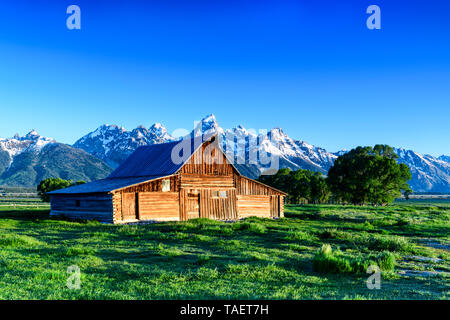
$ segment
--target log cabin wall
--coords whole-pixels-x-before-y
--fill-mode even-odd
[[[203,218],[207,218],[219,220],[234,220],[238,219],[237,209],[236,204],[236,191],[233,187],[229,189],[202,189],[200,192],[200,216]]]
[[[280,196],[280,210],[279,215],[280,219],[282,217],[284,217],[284,208],[285,196]]]
[[[237,195],[237,207],[239,215],[238,218],[246,218],[251,216],[255,216],[265,218],[271,217],[271,204],[270,200],[271,196],[263,195]]]
[[[237,198],[237,206],[239,214],[239,218],[244,218],[250,216],[270,217],[275,218],[284,217],[284,195],[280,192],[270,187],[256,181],[250,179],[243,176],[235,175],[234,178],[238,195]]]
[[[171,221],[176,221],[180,220],[179,197],[179,192],[142,192],[138,194],[138,199],[139,209],[138,216],[139,220]]]
[[[112,197],[110,194],[103,193],[99,194],[90,194],[82,195],[84,194],[66,195],[51,195],[51,209],[50,216],[62,216],[71,219],[94,219],[101,222],[112,223],[113,221],[113,212]]]
[[[162,178],[148,182],[142,183],[137,185],[124,188],[116,192],[126,193],[131,192],[129,193],[146,192],[161,192],[162,190],[162,186],[163,180],[170,180],[170,192],[178,192],[179,190],[179,177],[175,175],[168,177]]]
[[[263,184],[250,179],[243,176],[235,175],[234,177],[237,190],[239,195],[282,195],[282,193]]]
[[[228,163],[222,151],[217,148],[215,142],[205,142],[191,157],[183,166],[178,173],[185,174],[214,175],[227,176],[232,176],[235,171],[232,165]]]

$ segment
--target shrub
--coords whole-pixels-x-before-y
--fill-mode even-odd
[[[377,265],[382,271],[390,271],[394,269],[395,261],[395,257],[392,253],[385,251],[377,255],[370,254],[366,256],[359,255],[355,256],[346,255],[339,250],[333,251],[330,245],[324,244],[317,252],[313,260],[313,269],[320,272],[339,273],[364,273],[370,265]]]
[[[333,252],[331,246],[325,243],[319,250],[315,256],[313,262],[313,269],[320,272],[343,273],[349,273],[353,271],[349,261],[341,256],[338,252]]]
[[[368,249],[373,250],[382,251],[386,250],[390,251],[409,252],[413,250],[413,245],[406,239],[402,237],[397,236],[375,235],[364,235],[360,240],[361,244],[364,244]]]
[[[393,253],[386,251],[382,251],[377,257],[377,264],[381,270],[386,271],[391,271],[394,269],[395,261],[395,257]]]

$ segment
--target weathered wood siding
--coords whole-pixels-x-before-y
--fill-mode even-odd
[[[116,192],[112,194],[113,212],[113,219],[114,223],[119,222],[123,220],[122,213],[122,193],[120,192]]]
[[[280,196],[274,195],[276,196],[270,196],[270,203],[271,207],[270,210],[271,216],[272,218],[276,218],[280,217]]]
[[[234,188],[234,182],[232,174],[227,176],[221,175],[213,175],[207,176],[209,175],[189,174],[180,174],[180,187],[183,188]]]
[[[157,220],[165,221],[174,220],[179,220],[180,217],[179,212],[179,192],[143,192],[139,194],[138,200],[139,206],[139,220]]]
[[[179,172],[182,174],[190,174],[213,175],[218,175],[231,176],[235,171],[232,165],[228,163],[222,151],[216,147],[215,142],[205,142],[192,156],[180,170]]]
[[[234,177],[238,195],[281,195],[283,194],[274,189],[270,188],[270,187],[258,182],[243,176],[236,175]]]
[[[181,188],[179,194],[179,206],[180,216],[180,220],[184,221],[188,220],[187,212],[188,212],[187,204],[188,198],[187,200],[188,194],[188,193],[187,189],[185,189]]]
[[[113,213],[112,196],[109,194],[78,194],[76,195],[51,195],[51,209],[50,216],[63,216],[72,219],[88,219],[97,220],[102,222],[113,223]]]
[[[118,192],[126,193],[149,192],[158,192],[162,191],[162,181],[165,180],[170,179],[170,190],[171,192],[175,192],[179,191],[179,177],[177,176],[172,176],[170,177],[162,178],[148,182],[139,184],[137,185],[122,189]]]
[[[284,206],[285,196],[280,196],[280,218],[283,217],[284,217]]]
[[[139,214],[139,210],[138,201],[139,193],[123,193],[122,196],[122,209],[121,207],[122,215],[122,220],[125,221],[131,221],[138,220]]]
[[[225,190],[223,189],[202,189],[200,193],[200,213],[201,217],[213,219],[224,220],[234,220],[238,219],[236,203],[236,191],[234,188]],[[213,196],[214,191],[220,192],[221,191],[225,191],[227,195],[225,198]]]
[[[237,195],[237,202],[238,218],[244,218],[252,216],[262,217],[267,218],[271,217],[271,205],[270,196],[262,195]]]

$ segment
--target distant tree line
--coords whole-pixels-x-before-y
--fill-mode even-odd
[[[302,169],[293,171],[288,168],[282,168],[274,175],[265,175],[260,177],[259,181],[288,193],[288,203],[322,203],[327,202],[331,194],[325,178],[321,173]]]
[[[38,195],[39,195],[43,202],[49,202],[50,200],[50,196],[46,193],[53,191],[77,185],[83,184],[87,183],[84,181],[78,181],[74,182],[71,180],[66,180],[59,178],[49,178],[41,181],[37,188]]]
[[[411,172],[405,164],[398,164],[396,160],[398,156],[394,152],[393,148],[387,145],[376,145],[372,147],[358,147],[337,158],[326,177],[319,173],[306,170],[299,170],[281,169],[275,175],[267,176],[261,176],[258,180],[288,193],[288,203],[324,203],[329,202],[346,203],[362,205],[366,204],[383,205],[390,203],[403,193],[407,199],[412,192],[407,182],[411,179]]]

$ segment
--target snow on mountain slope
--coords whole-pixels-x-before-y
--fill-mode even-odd
[[[199,133],[208,134],[216,132],[221,136],[225,151],[232,146],[235,160],[239,164],[246,163],[257,167],[260,172],[254,172],[253,179],[264,171],[265,162],[260,160],[261,155],[269,154],[278,157],[280,167],[288,167],[294,170],[302,168],[326,173],[333,163],[337,156],[321,148],[315,147],[304,141],[300,141],[292,139],[279,128],[275,128],[265,133],[256,134],[255,130],[248,130],[241,125],[227,130],[222,129],[218,124],[214,115],[209,115],[201,121],[193,131],[198,135]]]
[[[146,145],[167,142],[175,140],[167,131],[165,127],[159,123],[156,123],[147,129],[143,126],[139,126],[131,131],[128,131],[122,127],[115,125],[102,125],[94,131],[80,138],[73,146],[76,148],[80,148],[104,161],[114,169],[121,163],[138,147]]]
[[[399,157],[397,162],[406,164],[410,168],[412,176],[410,183],[411,188],[415,191],[426,192],[450,192],[450,163],[438,158],[433,157],[429,155],[422,155],[411,150],[406,150],[402,148],[394,148],[394,150]]]
[[[443,155],[437,158],[437,159],[445,162],[450,163],[450,156]]]
[[[0,138],[0,150],[1,150],[9,154],[9,166],[13,161],[15,156],[27,151],[38,152],[49,143],[53,143],[57,142],[53,139],[40,136],[35,130],[33,130],[23,137],[18,136],[17,134],[12,138],[7,139],[3,138]]]
[[[26,135],[22,137],[16,135],[12,138],[8,139],[0,138],[0,185],[34,187],[43,179],[51,177],[59,177],[65,179],[81,180],[88,181],[103,178],[109,174],[112,170],[104,162],[80,149],[77,149],[67,145],[59,143],[53,139],[40,136],[34,129]]]
[[[223,141],[224,150],[233,154],[235,165],[248,176],[255,178],[267,169],[258,155],[256,161],[250,160],[255,154],[260,155],[268,154],[272,156],[278,156],[279,168],[306,169],[321,172],[326,174],[338,156],[345,154],[347,150],[331,153],[324,149],[310,144],[304,141],[292,139],[280,128],[275,128],[263,133],[258,133],[254,130],[245,128],[241,125],[225,130],[219,126],[214,115],[210,114],[197,123],[190,136],[203,134],[210,135],[217,132]],[[83,149],[108,163],[111,167],[116,167],[130,155],[138,146],[166,142],[175,140],[162,125],[157,123],[149,129],[139,127],[129,132],[120,127],[104,125],[77,141],[74,146]],[[427,155],[421,155],[413,151],[399,148],[395,152],[399,155],[399,162],[407,164],[411,168],[412,176],[410,183],[414,191],[421,191],[450,192],[450,165],[448,155],[437,158]]]

